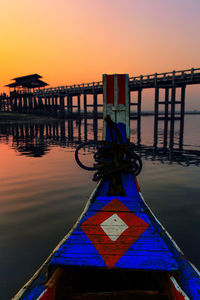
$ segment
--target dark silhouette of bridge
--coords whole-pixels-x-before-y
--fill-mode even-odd
[[[77,84],[64,86],[45,88],[37,88],[36,83],[32,89],[30,84],[26,86],[23,85],[21,89],[16,89],[16,82],[8,85],[11,88],[9,97],[4,94],[0,95],[0,110],[14,112],[50,114],[56,116],[65,117],[65,112],[67,112],[68,117],[73,115],[74,111],[78,114],[86,117],[90,108],[94,117],[98,114],[98,110],[102,105],[102,96],[100,100],[98,96],[103,94],[103,85],[102,81],[84,84]],[[157,117],[159,114],[159,105],[163,105],[164,111],[165,111],[164,118],[168,117],[175,118],[175,104],[181,104],[180,115],[184,114],[185,98],[185,89],[187,85],[200,84],[200,68],[193,69],[164,73],[158,73],[147,75],[143,75],[129,78],[130,96],[134,92],[138,93],[137,101],[133,103],[131,96],[130,98],[131,106],[135,106],[135,117],[140,119],[141,112],[142,90],[153,88],[155,91],[155,107],[154,112]],[[159,97],[160,88],[165,90],[165,98],[161,100]],[[176,89],[181,87],[181,99],[176,99]],[[88,96],[92,96],[92,100],[88,102]],[[27,76],[19,77],[20,78],[30,77],[31,75]],[[168,109],[170,105],[171,110]],[[35,75],[42,77],[36,74]],[[40,80],[44,84],[46,84]]]
[[[103,83],[101,81],[84,84],[79,84],[46,88],[36,88],[36,82],[32,90],[29,86],[16,89],[15,83],[10,85],[11,89],[9,95],[4,94],[0,95],[0,111],[35,114],[42,114],[62,118],[95,118],[102,117],[102,105]],[[129,78],[131,114],[131,117],[137,120],[137,131],[139,139],[141,135],[141,119],[142,111],[141,107],[142,99],[142,91],[145,89],[154,89],[154,146],[156,146],[158,141],[158,120],[164,120],[164,134],[167,135],[170,131],[170,140],[173,144],[174,132],[174,127],[175,121],[180,121],[180,130],[181,136],[183,136],[184,126],[185,102],[185,91],[187,85],[191,85],[200,84],[200,68],[177,71],[171,72],[137,76]],[[164,88],[164,99],[161,99],[161,92]],[[38,84],[42,85],[47,84],[40,80]],[[178,88],[181,92],[178,99]],[[136,97],[132,96],[136,93]],[[21,78],[29,77],[27,76]]]

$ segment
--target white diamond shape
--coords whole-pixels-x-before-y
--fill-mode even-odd
[[[112,241],[116,241],[119,237],[128,227],[124,221],[116,214],[114,214],[99,225],[101,226],[101,227],[107,235]]]

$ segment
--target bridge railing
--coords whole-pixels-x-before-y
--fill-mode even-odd
[[[62,86],[55,87],[51,88],[37,89],[33,92],[37,93],[41,93],[41,92],[45,93],[57,91],[64,91],[68,90],[69,92],[71,91],[75,91],[79,90],[82,91],[86,89],[87,88],[98,88],[102,86],[103,85],[102,81],[97,81],[99,82],[94,82],[88,83],[78,84]]]
[[[191,68],[193,69],[182,70],[169,72],[161,73],[157,73],[145,75],[136,76],[134,77],[130,77],[129,80],[130,84],[136,82],[134,83],[142,82],[140,83],[149,82],[163,80],[172,80],[176,78],[182,78],[182,79],[190,77],[191,81],[196,74],[200,74],[200,68]]]
[[[185,78],[193,80],[194,76],[198,74],[200,75],[200,68],[193,68],[189,69],[183,70],[169,72],[161,73],[157,73],[145,75],[141,75],[129,78],[129,83],[134,85],[135,84],[151,83],[154,82],[165,81],[179,79],[185,79]],[[89,88],[91,89],[100,88],[104,85],[102,81],[97,81],[99,82],[94,82],[78,84],[62,86],[55,87],[49,88],[38,89],[33,92],[36,94],[41,93],[46,94],[54,92],[66,92],[66,90],[70,92],[77,91],[84,92],[85,89]]]

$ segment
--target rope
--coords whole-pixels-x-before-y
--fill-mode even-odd
[[[75,158],[78,165],[82,168],[89,171],[96,171],[93,177],[93,181],[98,181],[103,178],[115,177],[122,172],[126,173],[133,172],[136,177],[141,171],[142,167],[142,162],[139,156],[134,152],[135,146],[133,143],[128,142],[124,143],[119,129],[115,123],[111,120],[110,116],[106,116],[105,120],[110,130],[111,142],[99,141],[101,142],[95,142],[91,141],[83,143],[76,149],[75,154]],[[97,151],[94,155],[95,164],[91,167],[83,165],[79,158],[79,152],[84,146],[96,145]]]

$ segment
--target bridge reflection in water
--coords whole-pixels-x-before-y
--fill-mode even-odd
[[[29,122],[16,122],[14,123],[8,122],[0,124],[0,143],[2,142],[7,144],[16,150],[22,155],[34,157],[40,157],[45,155],[55,146],[70,149],[68,150],[74,149],[81,143],[89,140],[92,141],[97,141],[101,139],[102,127],[102,120],[96,118],[92,119],[85,118],[81,120],[73,119],[64,120]],[[168,127],[164,121],[162,126],[157,126],[157,132],[153,131],[149,140],[151,144],[145,145],[141,143],[141,132],[140,128],[131,130],[131,137],[135,144],[135,150],[142,158],[149,160],[159,161],[162,163],[176,163],[188,166],[192,164],[198,166],[200,163],[200,151],[183,145],[183,132],[182,127],[176,130],[173,129],[173,133],[167,130]]]

